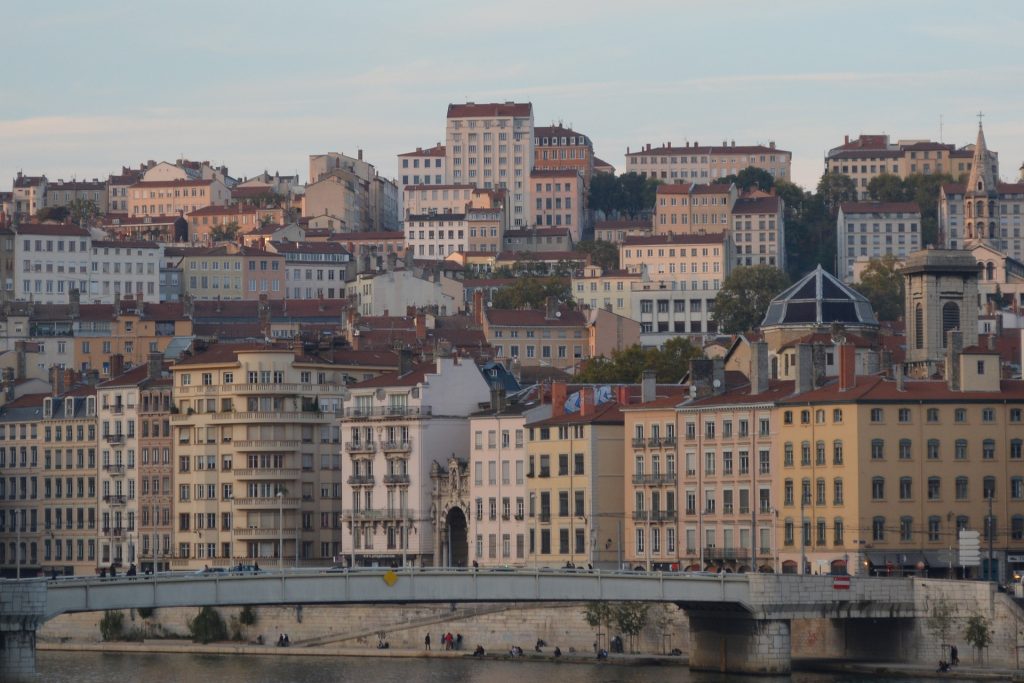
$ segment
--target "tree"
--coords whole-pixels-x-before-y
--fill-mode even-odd
[[[94,201],[83,198],[76,198],[69,203],[67,207],[68,215],[73,223],[82,227],[91,227],[100,214],[99,208]]]
[[[846,201],[853,201],[857,199],[857,190],[856,185],[850,177],[844,174],[836,172],[826,172],[821,178],[817,187],[817,193],[831,218],[836,218],[840,203]]]
[[[209,606],[203,606],[195,617],[188,621],[188,627],[192,638],[194,642],[206,643],[227,640],[228,636],[227,626],[217,610]]]
[[[583,240],[576,245],[576,250],[589,255],[593,265],[600,266],[604,271],[617,270],[619,266],[619,254],[618,249],[613,243],[602,240]]]
[[[934,639],[938,641],[941,651],[944,652],[944,648],[949,642],[954,622],[954,615],[956,611],[955,605],[942,598],[932,605],[931,614],[928,618],[927,625]]]
[[[507,309],[515,309],[524,308],[543,309],[546,304],[548,297],[554,297],[559,304],[567,304],[574,305],[572,298],[570,285],[567,278],[555,277],[526,276],[520,277],[510,286],[502,288],[493,295],[491,304],[494,308]]]
[[[896,257],[890,254],[880,258],[871,259],[863,272],[859,283],[854,288],[868,298],[879,320],[894,321],[900,318],[904,311],[904,278],[896,269]]]
[[[653,210],[656,200],[657,187],[662,183],[654,178],[646,178],[635,172],[630,172],[617,177],[620,187],[620,198],[619,211],[626,214],[631,218],[635,218],[644,212]]]
[[[46,207],[39,209],[36,213],[36,220],[40,222],[52,221],[59,222],[63,222],[67,220],[68,215],[68,208],[65,206],[56,206],[54,207]]]
[[[602,637],[607,635],[607,626],[612,619],[612,607],[606,602],[587,602],[584,608],[584,618],[588,625],[597,630],[596,635],[596,643],[598,647],[602,647]],[[604,626],[604,632],[601,631]]]
[[[613,608],[613,619],[618,629],[629,636],[630,648],[631,653],[636,653],[636,638],[647,624],[649,604],[638,602],[625,602],[616,604]]]
[[[921,210],[921,222],[922,246],[938,244],[938,203],[941,185],[952,182],[952,177],[948,174],[914,174],[906,178],[904,182],[906,189],[907,200],[916,202]]]
[[[887,202],[898,202],[907,201],[907,189],[902,178],[895,175],[884,173],[873,177],[868,183],[867,189],[869,197],[874,201]]]
[[[239,233],[240,227],[236,221],[232,221],[228,223],[223,223],[215,226],[211,229],[210,234],[211,241],[215,242],[226,241],[234,241]]]
[[[657,381],[663,383],[674,383],[679,381],[688,369],[690,359],[702,357],[702,351],[690,343],[686,338],[678,337],[667,340],[661,349],[656,348],[644,349],[637,344],[620,351],[613,351],[610,359],[602,356],[589,360],[576,375],[576,381],[595,384],[634,383],[641,381],[644,370],[653,369],[657,375]]]
[[[725,279],[719,292],[715,299],[714,314],[721,330],[730,333],[742,333],[753,329],[760,324],[772,299],[789,285],[790,281],[786,274],[773,265],[739,266]]]
[[[100,625],[101,635],[104,641],[112,641],[119,640],[123,637],[124,623],[124,616],[121,611],[107,610],[101,620]]]
[[[748,166],[737,174],[732,174],[719,179],[715,182],[722,184],[734,183],[739,191],[744,192],[752,189],[756,189],[765,192],[769,192],[775,184],[775,178],[768,172],[763,169],[752,166]]]
[[[993,633],[986,618],[980,615],[976,615],[969,618],[967,624],[965,632],[965,640],[975,649],[975,660],[977,660],[980,654],[983,658],[984,652],[993,641]]]
[[[618,178],[611,174],[593,174],[588,193],[589,205],[591,209],[602,212],[607,216],[617,212],[621,203],[621,186]]]

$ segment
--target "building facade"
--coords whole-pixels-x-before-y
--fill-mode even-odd
[[[627,147],[626,160],[626,172],[635,172],[646,178],[659,179],[666,183],[713,183],[716,179],[735,174],[751,166],[766,171],[779,180],[791,180],[791,152],[777,149],[773,141],[766,145],[735,146],[735,140],[730,144],[719,146],[702,146],[697,142],[679,147],[674,146],[669,142],[659,147],[648,144],[633,153]]]
[[[853,283],[858,270],[856,263],[893,255],[899,262],[905,260],[907,255],[922,249],[921,212],[916,202],[842,202],[837,217],[837,237],[839,272],[846,283]]]

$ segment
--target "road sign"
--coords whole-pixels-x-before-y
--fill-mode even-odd
[[[961,566],[979,566],[981,558],[980,555],[980,535],[978,531],[968,530],[961,530],[959,533],[959,559],[958,564]]]
[[[833,577],[833,590],[850,590],[851,580],[849,575],[837,575]]]

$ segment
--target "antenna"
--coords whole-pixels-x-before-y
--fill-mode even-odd
[[[940,143],[944,142],[943,137],[943,115],[941,114],[939,115]]]

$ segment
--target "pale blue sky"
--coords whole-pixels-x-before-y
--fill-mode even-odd
[[[978,109],[984,110],[987,141],[999,154],[1002,179],[1015,179],[1024,156],[1024,68],[1019,40],[1024,33],[1024,2],[745,2],[520,0],[516,5],[437,0],[430,2],[214,2],[193,0],[125,3],[99,0],[92,2],[7,3],[0,52],[7,69],[0,90],[0,188],[7,189],[16,170],[58,178],[103,176],[125,164],[185,157],[226,163],[236,177],[274,169],[307,175],[309,153],[360,149],[386,176],[396,175],[395,154],[443,140],[446,104],[455,101],[533,101],[537,125],[560,120],[593,137],[596,154],[623,170],[625,149],[649,142],[754,143],[772,141],[794,153],[795,181],[813,186],[821,172],[823,153],[850,134],[887,132],[895,138],[939,138],[939,115],[944,116],[944,141],[962,145],[974,141]]]

